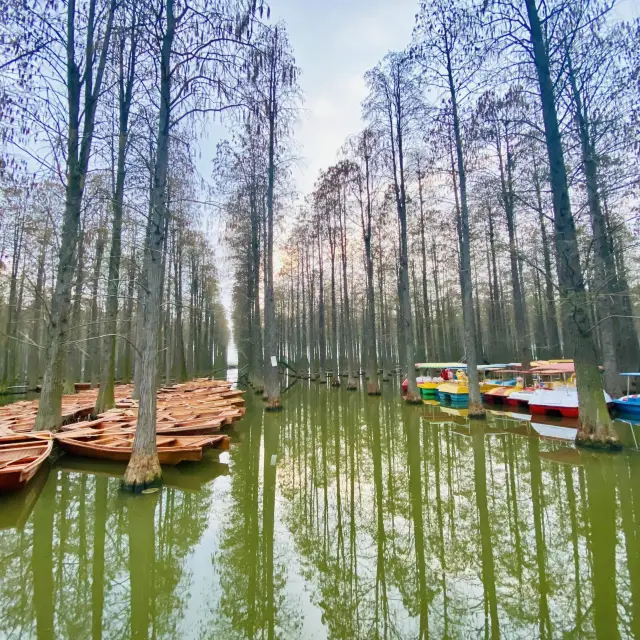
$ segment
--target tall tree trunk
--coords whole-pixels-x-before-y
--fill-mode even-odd
[[[547,345],[545,356],[548,357],[559,353],[560,345],[556,308],[550,249],[550,243],[548,239],[542,202],[541,188],[538,170],[534,168],[534,183],[536,194],[537,209],[540,227],[542,248],[543,252],[545,277],[546,317]]]
[[[141,347],[141,364],[138,417],[131,457],[125,473],[123,487],[136,492],[161,483],[161,473],[156,444],[157,365],[158,361],[157,354],[160,314],[162,301],[163,255],[167,213],[166,191],[169,150],[170,109],[171,101],[171,52],[175,31],[174,0],[167,0],[165,7],[166,15],[166,28],[162,40],[160,67],[160,101],[156,151],[149,223],[148,244],[145,257],[146,275],[146,288],[143,293],[144,299],[143,311],[144,315],[143,336]]]
[[[88,8],[88,28],[85,48],[86,60],[82,74],[76,59],[76,1],[67,2],[67,52],[66,75],[68,118],[67,159],[65,205],[58,257],[56,281],[51,307],[44,375],[35,430],[56,430],[60,425],[64,367],[73,275],[76,265],[76,251],[83,195],[91,150],[98,100],[102,90],[102,81],[109,49],[114,15],[117,4],[116,0],[110,2],[103,34],[95,34],[96,0],[90,0]],[[84,105],[81,109],[82,80],[85,84]],[[101,41],[101,50],[93,40],[94,36]]]
[[[528,16],[535,68],[538,76],[545,132],[545,139],[549,158],[551,187],[553,196],[556,250],[558,259],[558,275],[564,317],[571,316],[567,326],[575,351],[574,357],[580,408],[580,428],[576,441],[606,443],[612,447],[619,447],[619,441],[613,429],[605,402],[592,329],[589,319],[587,298],[579,254],[574,220],[571,211],[564,155],[555,102],[554,89],[550,71],[549,59],[535,0],[525,0]]]
[[[447,52],[447,69],[451,103],[458,178],[459,182],[460,210],[460,279],[462,292],[463,321],[464,329],[464,343],[467,361],[469,400],[469,417],[484,417],[485,413],[482,403],[480,394],[474,314],[474,305],[471,272],[471,256],[468,201],[467,196],[466,169],[464,163],[463,150],[457,101],[457,91],[454,83],[452,66],[448,50]]]
[[[268,114],[269,147],[268,152],[267,218],[266,223],[267,238],[266,247],[266,282],[264,307],[265,325],[264,337],[265,347],[265,382],[266,410],[278,410],[282,408],[280,397],[280,382],[277,360],[276,314],[275,310],[273,260],[274,228],[274,192],[276,167],[275,162],[275,146],[278,106],[278,96],[277,91],[280,80],[277,64],[278,54],[278,31],[277,26],[274,31],[270,54],[270,68]]]
[[[616,351],[616,316],[620,316],[619,298],[613,289],[616,276],[615,264],[608,237],[608,232],[604,218],[598,186],[596,150],[591,139],[590,123],[579,92],[571,57],[567,55],[569,77],[572,90],[581,149],[582,162],[586,181],[587,196],[595,248],[594,267],[596,282],[595,299],[598,319],[600,323],[600,331],[604,370],[605,387],[615,398],[622,395]]]
[[[106,237],[105,239],[106,230],[100,220],[100,226],[96,240],[95,253],[91,285],[91,304],[88,337],[88,345],[89,357],[86,364],[84,377],[86,381],[91,382],[92,386],[96,385],[101,351],[100,342],[98,295],[100,273],[105,246]]]
[[[529,371],[531,360],[531,343],[527,318],[525,308],[524,294],[521,284],[519,269],[519,260],[516,239],[515,198],[512,173],[513,167],[513,160],[507,128],[505,124],[506,168],[502,152],[502,143],[499,129],[496,125],[496,143],[499,163],[502,201],[505,212],[508,232],[513,300],[514,300],[515,324],[517,328],[515,335],[517,352],[523,371]]]

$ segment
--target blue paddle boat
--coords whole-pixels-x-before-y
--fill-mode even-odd
[[[640,417],[640,394],[630,394],[630,381],[632,377],[640,377],[640,372],[632,372],[628,373],[621,373],[620,375],[627,378],[627,395],[613,400],[613,406],[617,411],[626,415]]]

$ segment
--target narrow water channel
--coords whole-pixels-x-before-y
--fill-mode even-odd
[[[15,638],[437,638],[640,637],[640,455],[627,450],[619,455],[582,453],[558,439],[570,435],[571,423],[541,424],[516,416],[492,413],[486,422],[469,424],[463,416],[430,406],[406,407],[390,387],[381,398],[299,383],[286,393],[282,414],[264,414],[260,400],[247,394],[248,414],[234,429],[231,451],[165,471],[165,487],[158,493],[134,498],[118,491],[123,466],[63,457],[38,475],[23,493],[2,500],[0,507],[0,637]]]

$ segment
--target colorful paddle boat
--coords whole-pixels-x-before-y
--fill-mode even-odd
[[[484,392],[484,401],[490,404],[503,404],[514,391],[519,390],[523,388],[523,381],[521,375],[522,371],[515,369],[502,369],[495,372],[501,376],[497,386]]]
[[[469,399],[468,380],[466,373],[462,368],[458,368],[454,374],[454,378],[445,382],[439,384],[437,388],[438,398],[440,404],[459,408],[468,406]]]
[[[626,377],[627,381],[627,394],[617,399],[613,399],[613,406],[617,412],[624,414],[627,416],[640,417],[640,394],[630,394],[630,382],[632,377],[640,377],[640,372],[630,372],[628,373],[622,373],[619,375]]]
[[[416,363],[415,367],[419,374],[417,378],[418,387],[423,399],[437,399],[437,387],[445,381],[441,375],[444,370],[456,370],[467,366],[461,363],[446,363]]]

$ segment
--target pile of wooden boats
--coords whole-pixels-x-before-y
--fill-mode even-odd
[[[72,455],[122,462],[128,461],[131,455],[138,414],[138,403],[132,396],[132,387],[128,385],[116,386],[116,407],[90,419],[97,396],[97,389],[84,390],[73,396],[65,396],[63,400],[63,426],[60,433],[32,432],[37,412],[37,401],[16,403],[0,408],[0,492],[18,489],[28,482],[51,453],[55,441],[66,452]],[[229,436],[218,432],[241,418],[245,412],[243,391],[232,388],[231,383],[219,380],[199,379],[190,382],[160,389],[157,397],[156,442],[160,464],[175,465],[181,462],[202,460],[204,451],[210,448],[225,450],[229,448]]]

